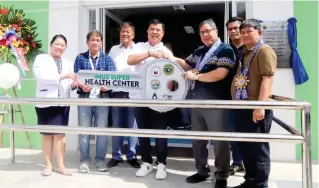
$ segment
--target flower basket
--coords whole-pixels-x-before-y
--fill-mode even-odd
[[[25,71],[29,71],[28,62],[32,62],[37,54],[42,53],[40,49],[42,46],[41,41],[35,39],[38,35],[36,32],[37,27],[35,26],[36,22],[33,20],[25,18],[24,10],[18,9],[14,9],[13,6],[9,7],[3,6],[0,5],[0,61],[7,63],[17,62],[24,76],[25,76]]]

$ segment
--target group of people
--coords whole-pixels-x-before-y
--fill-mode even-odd
[[[186,71],[181,76],[190,82],[187,99],[216,100],[252,100],[267,101],[271,95],[272,81],[276,70],[277,58],[273,49],[268,45],[263,43],[261,26],[258,20],[233,17],[226,23],[230,44],[223,43],[218,36],[218,30],[215,23],[211,18],[199,24],[199,35],[203,44],[185,59],[177,57],[162,42],[165,31],[165,25],[158,19],[150,21],[147,31],[148,41],[144,42],[134,43],[135,29],[132,23],[124,22],[120,27],[120,44],[112,47],[108,55],[101,51],[103,37],[101,33],[95,30],[88,33],[86,39],[89,50],[78,55],[73,63],[62,57],[67,45],[67,39],[62,35],[57,35],[52,38],[50,54],[42,54],[37,56],[34,63],[33,69],[37,84],[36,97],[69,98],[72,90],[76,90],[80,98],[129,98],[129,92],[114,92],[103,86],[96,86],[86,85],[78,81],[77,73],[81,70],[112,71],[123,72],[138,72],[153,59],[167,59],[177,63]],[[214,141],[215,167],[215,188],[226,188],[228,176],[245,170],[244,183],[235,188],[267,188],[270,169],[270,151],[268,143],[256,142],[230,142],[233,153],[233,162],[230,166],[230,143],[225,141]],[[214,131],[225,132],[232,131],[248,133],[269,133],[272,121],[272,111],[262,109],[240,110],[218,109],[191,109],[191,128],[195,131]],[[78,123],[80,127],[96,127],[103,128],[108,127],[108,113],[112,110],[112,127],[139,129],[167,129],[169,119],[167,112],[158,112],[149,108],[86,106],[78,106]],[[127,163],[137,169],[136,177],[143,177],[153,172],[153,159],[151,153],[151,147],[150,138],[144,138],[128,137]],[[64,165],[65,147],[65,134],[43,133],[43,151],[46,163],[45,169],[41,172],[43,176],[50,176],[53,170],[52,163],[52,152],[56,154],[57,166],[54,170],[64,175],[72,175]],[[97,136],[95,160],[98,171],[103,172],[123,162],[123,137],[112,136],[112,159],[106,163],[105,158],[107,151],[107,136]],[[186,183],[196,183],[204,181],[212,175],[208,163],[208,141],[194,139],[192,143],[197,173],[187,178]],[[37,105],[36,109],[39,125],[58,125],[67,126],[70,108],[66,106],[53,106]],[[155,178],[161,180],[167,178],[166,165],[168,140],[164,138],[155,138],[157,172]],[[90,172],[90,135],[80,135],[80,163],[79,172],[84,173]],[[136,146],[139,145],[142,164],[137,159]]]

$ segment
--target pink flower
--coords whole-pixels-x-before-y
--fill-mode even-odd
[[[7,39],[12,42],[13,41],[17,41],[17,37],[15,36],[11,36]]]

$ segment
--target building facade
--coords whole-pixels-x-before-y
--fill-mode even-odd
[[[274,94],[307,101],[312,104],[312,114],[311,118],[312,128],[312,156],[314,160],[318,160],[318,70],[318,20],[318,14],[319,4],[315,1],[287,1],[249,1],[245,2],[245,14],[246,18],[254,18],[265,21],[285,21],[292,17],[297,18],[298,42],[298,51],[309,76],[309,80],[305,83],[297,86],[294,82],[293,73],[291,68],[279,68],[275,76],[273,91]],[[68,47],[64,56],[70,60],[74,60],[77,54],[86,50],[85,38],[88,31],[93,28],[99,29],[104,33],[103,20],[98,16],[105,14],[102,10],[121,8],[165,6],[168,2],[155,0],[127,0],[119,1],[115,0],[93,1],[70,1],[44,0],[42,1],[1,1],[1,5],[14,5],[15,8],[24,9],[26,17],[36,21],[38,40],[42,40],[43,47],[43,51],[47,52],[49,48],[49,43],[52,37],[56,34],[61,34],[65,35],[68,41]],[[301,153],[300,145],[281,143],[272,143],[272,158],[276,160],[294,161],[300,159]],[[276,116],[285,122],[300,129],[300,112],[284,110],[275,110]],[[19,97],[35,97],[35,82],[30,72],[28,76],[23,80],[22,89],[17,92]],[[27,124],[36,125],[36,118],[34,107],[29,105],[22,105],[23,115]],[[222,1],[208,0],[176,0],[170,1],[170,5],[206,3],[219,3]],[[15,136],[17,148],[27,148],[28,146],[25,133],[19,132]],[[76,150],[78,145],[76,134],[67,136],[68,141],[67,146],[69,150]],[[29,133],[33,148],[41,148],[41,142],[39,133]],[[77,119],[76,110],[73,106],[70,119],[71,126],[77,126]],[[272,134],[287,133],[282,128],[273,123]],[[8,134],[4,133],[4,146],[8,147],[9,141]],[[18,113],[15,113],[15,123],[21,123],[21,119]],[[94,18],[92,27],[92,10]],[[230,11],[230,15],[234,15],[234,11]],[[236,3],[231,3],[233,8]]]

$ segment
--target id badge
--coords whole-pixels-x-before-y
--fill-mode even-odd
[[[193,90],[195,89],[195,85],[196,81],[194,79],[190,84],[190,89]]]
[[[100,87],[98,86],[94,86],[91,91],[90,94],[89,98],[99,98],[100,92]]]

